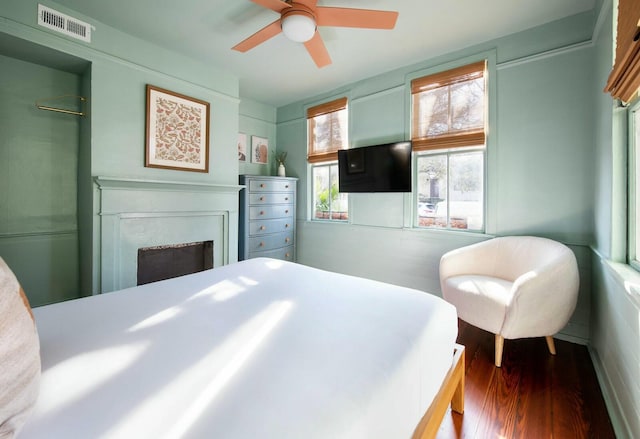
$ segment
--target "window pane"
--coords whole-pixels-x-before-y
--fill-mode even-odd
[[[446,203],[447,185],[447,154],[442,155],[435,155],[419,156],[417,160],[418,178],[418,225],[424,227],[447,227],[447,207]]]
[[[346,137],[343,133],[347,133],[347,114],[346,110],[339,111],[316,116],[309,124],[312,130],[312,134],[314,148],[314,152],[325,152],[340,149],[348,143]]]
[[[423,92],[418,95],[419,103],[419,128],[418,135],[421,137],[435,136],[447,133],[449,130],[449,118],[448,114],[449,108],[449,99],[448,86],[439,88]]]
[[[483,230],[484,182],[484,151],[472,151],[463,153],[449,153],[417,156],[418,189],[417,208],[418,226],[422,227],[479,230]]]
[[[473,80],[451,85],[451,102],[452,121],[451,131],[460,131],[478,128],[480,129],[484,127],[484,78],[480,78]]]
[[[483,226],[483,151],[450,155],[449,172],[450,185],[449,190],[449,200],[450,228],[482,230]]]
[[[339,176],[337,164],[314,165],[312,169],[314,185],[314,207],[313,218],[318,219],[331,220],[348,220],[348,194],[343,194],[339,193]]]
[[[329,191],[329,166],[313,166],[314,211],[313,218],[326,219],[329,219],[330,201],[328,197]]]

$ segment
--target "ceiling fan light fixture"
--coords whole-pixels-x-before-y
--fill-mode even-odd
[[[281,23],[282,31],[287,38],[292,41],[302,43],[309,41],[314,36],[316,29],[316,23],[312,15],[302,11],[292,11],[292,12],[282,17]]]

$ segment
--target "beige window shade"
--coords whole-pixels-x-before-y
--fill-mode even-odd
[[[480,145],[485,143],[485,77],[486,61],[479,62],[413,80],[411,84],[412,100],[412,142],[414,151]]]
[[[619,0],[618,11],[618,17],[615,61],[614,66],[609,76],[605,91],[610,93],[614,98],[618,98],[625,102],[629,102],[638,90],[640,86],[640,1],[636,0]]]
[[[348,144],[347,139],[347,99],[346,97],[312,107],[307,110],[308,130],[308,162],[314,163],[337,160],[337,151],[341,149],[346,149]]]

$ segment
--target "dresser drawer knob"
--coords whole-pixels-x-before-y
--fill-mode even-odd
[[[285,209],[285,214],[288,214],[289,212],[288,208],[286,211]]]
[[[260,201],[264,201],[264,197],[260,197],[259,199]]]
[[[263,188],[267,186],[263,183],[261,183],[260,186],[262,188]]]
[[[289,224],[285,224],[285,228],[288,228],[289,226]]]
[[[290,242],[290,238],[286,237],[288,238],[285,238],[285,243],[289,243]]]
[[[290,258],[290,253],[286,253],[285,256],[285,258]]]
[[[285,197],[285,199],[283,200],[288,201],[289,199],[289,197]]]
[[[285,188],[288,189],[289,187],[288,183],[286,186],[285,184]]]
[[[264,211],[260,211],[259,215],[260,213],[260,215],[264,215]]]
[[[265,227],[264,225],[260,227],[260,230],[264,230],[262,231],[266,230],[266,225]]]
[[[263,247],[264,246],[264,242],[260,242],[259,245],[259,247]]]

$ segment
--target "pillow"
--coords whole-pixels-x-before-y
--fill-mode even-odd
[[[35,404],[38,394],[41,369],[38,335],[28,302],[17,280],[12,272],[0,256],[0,416],[0,438],[12,438],[20,431]]]

